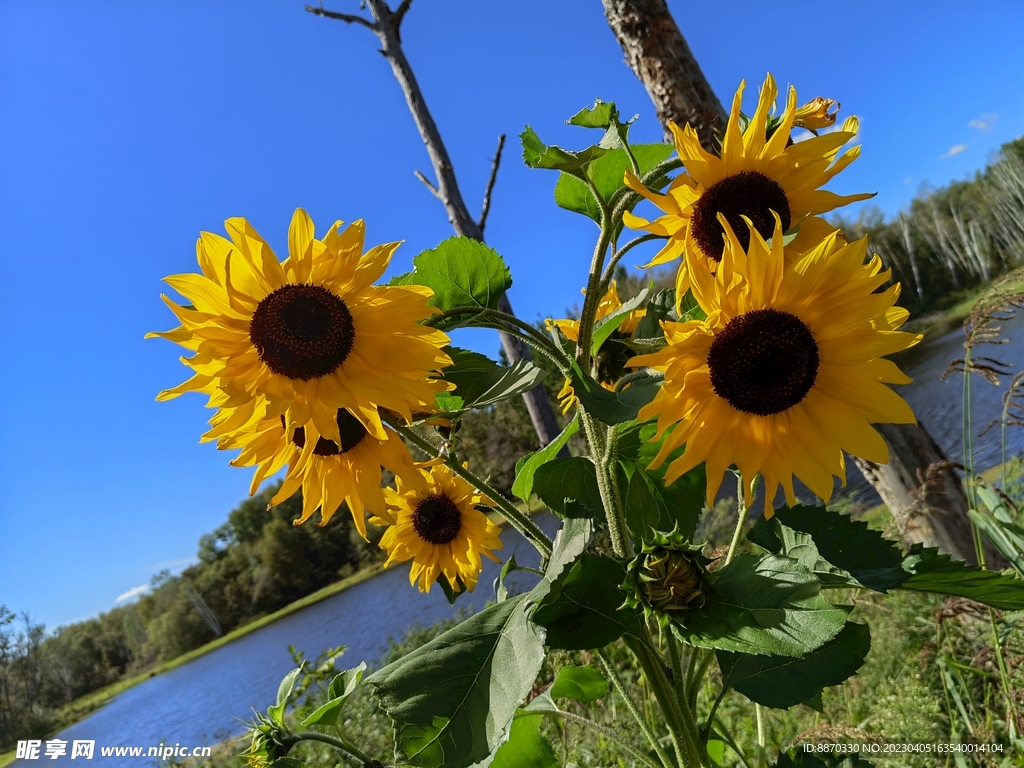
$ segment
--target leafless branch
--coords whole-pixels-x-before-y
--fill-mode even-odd
[[[405,15],[412,3],[412,0],[403,0],[393,14],[393,23],[396,36],[400,42],[401,41],[400,28]]]
[[[341,13],[324,9],[321,3],[317,6],[306,5],[305,10],[317,16],[343,21],[350,24],[355,23],[359,24],[375,32],[377,31],[376,25],[368,19],[357,15]],[[407,2],[402,4],[407,6]]]
[[[417,176],[444,205],[450,222],[458,235],[479,241],[483,241],[482,228],[472,217],[461,195],[450,158],[402,47],[399,32],[399,26],[412,1],[403,0],[393,13],[385,0],[362,0],[364,7],[368,8],[373,18],[372,24],[365,19],[308,8],[311,12],[322,16],[360,23],[372,29],[380,41],[382,55],[387,59],[400,86],[430,159],[437,185],[432,184],[418,171]],[[537,387],[522,394],[541,445],[548,445],[558,434],[560,429],[549,398],[543,387]],[[531,359],[530,350],[521,340],[507,333],[499,332],[503,349],[511,364],[520,359]],[[498,308],[503,312],[514,314],[507,297],[502,295]],[[569,455],[564,447],[559,456]]]
[[[438,190],[433,183],[429,181],[423,173],[418,170],[414,170],[413,172],[417,179],[421,181],[434,196],[440,198],[440,195]]]
[[[486,186],[481,213],[478,224],[482,237],[490,207],[492,191],[495,184],[505,141],[507,136],[503,133],[499,138],[495,156],[492,162],[491,172]]]

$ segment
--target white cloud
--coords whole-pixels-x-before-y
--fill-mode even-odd
[[[120,603],[129,600],[147,593],[151,590],[149,584],[143,584],[134,587],[123,593],[115,598],[115,603]]]
[[[959,154],[968,148],[968,144],[958,144],[953,146],[944,154],[939,157],[939,159],[947,159]]]
[[[907,184],[911,183],[913,180],[913,178],[911,177],[907,177],[904,179],[904,183]]]
[[[985,113],[978,118],[970,120],[967,126],[983,132],[991,132],[993,124],[998,118],[998,114],[994,113]]]

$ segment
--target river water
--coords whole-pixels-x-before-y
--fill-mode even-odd
[[[153,746],[162,742],[192,746],[210,745],[243,731],[241,720],[250,716],[252,706],[264,710],[273,700],[280,679],[293,667],[288,647],[292,643],[312,659],[328,647],[347,645],[343,666],[353,666],[362,660],[374,662],[386,651],[389,637],[398,639],[414,624],[429,626],[456,613],[439,589],[422,596],[408,585],[408,566],[397,567],[289,616],[176,669],[153,678],[121,694],[102,709],[57,735],[61,740],[88,739],[97,742],[93,765],[117,767],[155,764],[154,759],[100,757],[99,746]],[[955,375],[942,382],[939,378],[951,360],[962,356],[963,331],[956,330],[906,353],[898,362],[915,382],[900,389],[924,425],[951,459],[962,460],[962,376]],[[972,408],[976,433],[1001,416],[1003,390],[974,377]],[[984,352],[1014,365],[1014,370],[1024,369],[1024,322],[1015,320],[1004,327],[1012,342]],[[459,600],[458,608],[480,608],[493,595],[491,586],[500,566],[485,559],[485,569],[476,592]],[[996,427],[974,441],[978,468],[985,468],[1000,462],[999,431]],[[502,559],[514,552],[522,565],[537,566],[536,551],[513,529],[504,532]],[[1018,454],[1024,449],[1024,429],[1012,427],[1007,430],[1007,457]],[[850,491],[872,493],[851,464]],[[540,525],[552,536],[559,521],[549,515],[539,518]],[[520,590],[532,585],[529,574],[516,574]],[[29,766],[28,761],[16,761],[18,768]]]

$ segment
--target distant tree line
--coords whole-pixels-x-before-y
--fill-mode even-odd
[[[150,592],[133,603],[115,608],[92,619],[57,628],[51,635],[25,612],[19,616],[0,605],[0,752],[10,748],[19,739],[43,737],[66,722],[60,709],[77,698],[176,657],[234,629],[281,608],[295,600],[383,559],[375,543],[366,543],[356,533],[346,509],[339,510],[326,527],[291,525],[301,511],[301,494],[268,510],[275,488],[271,486],[231,512],[226,523],[199,541],[198,563],[173,576],[166,570],[153,577]]]
[[[900,304],[916,315],[941,309],[959,299],[970,289],[1024,263],[1024,136],[1004,145],[990,164],[972,179],[953,183],[937,190],[925,190],[914,199],[908,208],[889,221],[877,207],[864,208],[857,220],[851,221],[836,217],[834,223],[843,227],[849,238],[869,237],[870,245],[894,271],[894,277],[904,285]]]

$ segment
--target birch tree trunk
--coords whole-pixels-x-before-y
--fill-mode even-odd
[[[888,465],[881,466],[858,460],[857,465],[888,507],[897,521],[906,544],[921,543],[938,548],[970,563],[977,563],[967,508],[967,499],[955,468],[922,425],[876,425],[889,446],[892,459]],[[705,149],[717,149],[718,142],[715,132],[725,125],[726,116],[721,103],[708,83],[667,7],[666,0],[602,0],[607,19],[626,56],[626,62],[644,85],[655,106],[657,117],[667,132],[668,121],[689,122],[697,132]],[[1005,568],[1006,560],[986,541],[986,562],[990,568]]]

